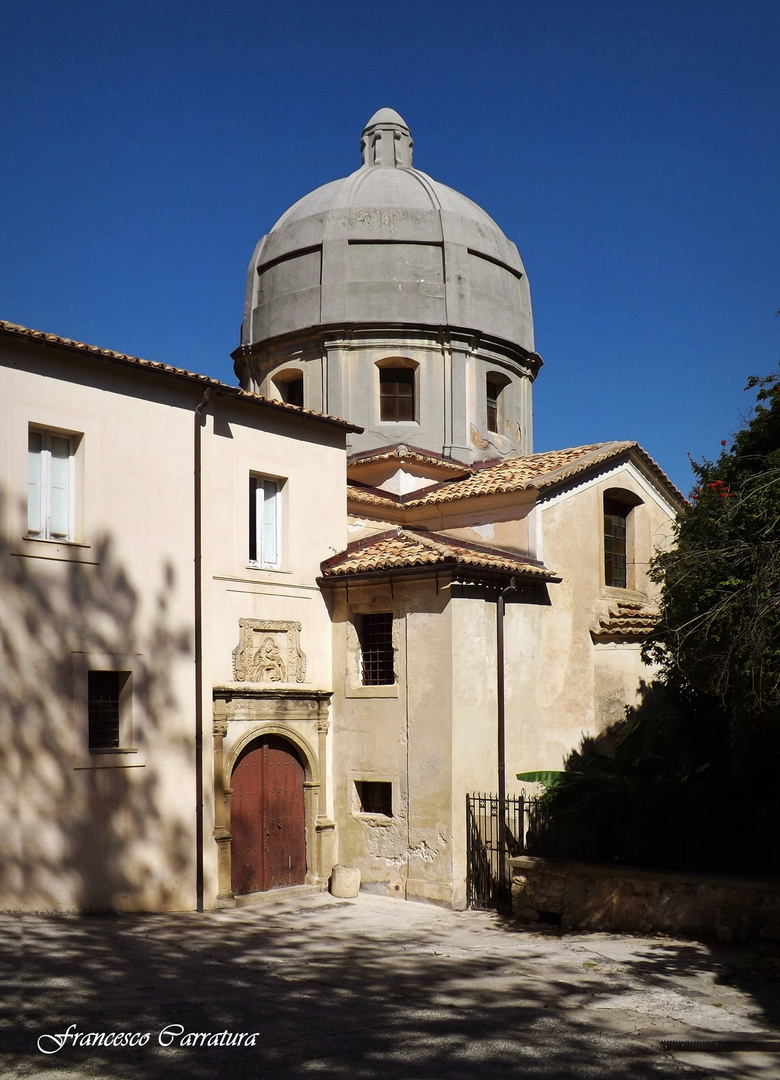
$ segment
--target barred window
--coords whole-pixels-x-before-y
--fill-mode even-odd
[[[88,675],[88,737],[90,750],[104,750],[119,749],[121,744],[123,710],[126,712],[127,692],[130,676],[129,672],[89,670]]]
[[[359,636],[360,640],[362,684],[366,686],[385,685],[392,685],[395,681],[393,640],[392,642],[393,617],[391,612],[364,613],[360,618]]]

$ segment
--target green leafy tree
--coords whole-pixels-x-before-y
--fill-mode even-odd
[[[659,662],[667,688],[683,700],[709,701],[724,711],[729,722],[735,763],[756,757],[764,736],[780,733],[780,376],[749,379],[748,389],[757,388],[757,405],[729,448],[725,441],[719,459],[693,465],[697,480],[688,506],[676,522],[676,547],[655,557],[650,576],[662,586],[660,605],[661,620],[655,640],[645,649],[646,658]]]
[[[755,407],[729,446],[724,440],[719,459],[694,465],[697,483],[675,526],[675,546],[654,558],[650,574],[660,586],[660,622],[653,640],[644,649],[645,658],[660,664],[660,678],[645,688],[642,701],[628,712],[606,755],[595,741],[588,741],[568,759],[565,774],[557,776],[536,808],[529,843],[535,853],[678,868],[780,874],[780,793],[776,779],[780,760],[780,375],[749,379],[748,388],[757,391]]]

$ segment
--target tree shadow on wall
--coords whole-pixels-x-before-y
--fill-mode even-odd
[[[0,726],[0,770],[5,823],[0,880],[0,905],[9,910],[105,910],[117,907],[140,909],[194,906],[194,733],[191,729],[192,699],[182,701],[173,676],[183,657],[192,656],[192,628],[171,616],[182,590],[172,563],[159,566],[157,583],[141,590],[118,555],[110,535],[95,537],[89,548],[69,549],[85,562],[22,556],[0,538]],[[146,748],[145,765],[128,768],[129,755],[121,755],[122,763],[98,768],[78,753],[79,740],[85,743],[86,702],[74,700],[74,654],[138,654],[133,696],[145,706],[142,736]],[[7,520],[5,498],[0,496],[0,520]]]

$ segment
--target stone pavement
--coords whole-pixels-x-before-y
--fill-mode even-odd
[[[657,937],[528,931],[492,913],[451,911],[361,893],[355,902],[320,894],[269,898],[265,904],[209,914],[92,917],[0,916],[0,1076],[71,1080],[84,1077],[130,1078],[300,1080],[318,1077],[351,1080],[467,1080],[504,1077],[611,1080],[622,1078],[743,1080],[780,1078],[780,959],[770,950],[726,949]],[[90,1045],[84,1034],[136,1035],[136,1046]],[[80,1044],[56,1039],[70,1027]]]

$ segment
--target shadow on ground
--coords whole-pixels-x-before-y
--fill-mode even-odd
[[[376,899],[347,906],[321,897],[315,904],[202,915],[81,917],[2,916],[0,951],[3,976],[1,1075],[55,1077],[106,1076],[128,1078],[155,1075],[192,1080],[224,1075],[272,1080],[316,1076],[394,1080],[472,1080],[487,1076],[672,1080],[701,1074],[662,1052],[660,1038],[702,1028],[714,1031],[767,1031],[778,1014],[776,996],[749,1000],[725,983],[736,969],[704,946],[602,935],[549,938],[504,927],[495,916],[481,913],[455,913]],[[35,1046],[40,1034],[64,1032],[71,1023],[81,1032],[149,1032],[149,1043],[144,1047],[67,1046],[47,1058]],[[159,1046],[158,1033],[173,1023],[195,1033],[257,1033],[255,1046]]]

